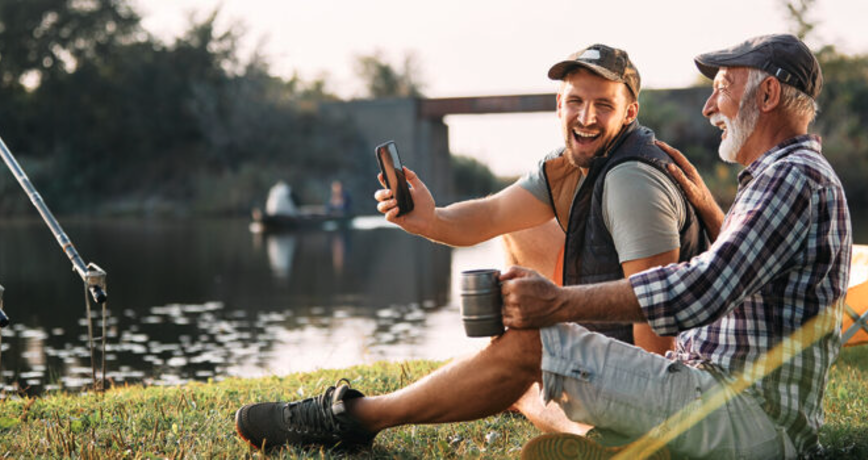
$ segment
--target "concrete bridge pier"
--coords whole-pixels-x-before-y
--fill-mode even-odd
[[[387,99],[359,100],[328,104],[322,108],[330,115],[347,119],[353,123],[369,148],[371,164],[375,164],[374,147],[390,139],[395,141],[404,165],[418,173],[440,204],[451,202],[453,196],[448,143],[448,127],[443,121],[443,117],[420,117],[420,111],[424,99],[414,98],[391,98]]]
[[[326,104],[323,108],[329,115],[346,118],[356,126],[370,148],[372,163],[374,147],[388,140],[394,140],[398,146],[401,158],[405,165],[420,175],[440,205],[450,203],[455,199],[450,162],[448,127],[443,121],[445,116],[452,114],[480,114],[554,111],[556,107],[555,94],[533,94],[526,95],[492,96],[427,99],[419,98],[396,98],[352,101]]]

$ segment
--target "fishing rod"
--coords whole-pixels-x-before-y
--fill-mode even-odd
[[[0,285],[0,330],[6,327],[9,323],[9,319],[5,314],[3,310],[3,297],[4,289],[2,285]],[[2,331],[0,331],[0,358],[2,358]],[[0,383],[2,383],[2,361],[0,361]]]
[[[8,317],[5,313],[3,309],[3,299],[4,287],[0,284],[0,328],[5,328],[10,322]]]
[[[98,282],[100,277],[105,278],[105,272],[95,264],[86,265],[69,239],[17,161],[7,147],[4,141],[0,137],[0,153],[4,161],[28,196],[72,264],[74,269],[86,284],[94,300],[100,305],[107,300],[107,295],[103,286]]]
[[[96,264],[85,264],[78,252],[33,185],[1,137],[0,139],[0,155],[21,186],[24,190],[72,264],[73,269],[81,278],[85,285],[86,309],[94,385],[96,386],[96,367],[94,352],[91,310],[91,298],[98,304],[102,304],[102,324],[103,328],[102,341],[103,350],[102,355],[102,384],[101,388],[105,389],[105,367],[106,333],[107,326],[106,319],[107,311],[106,272]],[[86,294],[90,292],[90,297]]]

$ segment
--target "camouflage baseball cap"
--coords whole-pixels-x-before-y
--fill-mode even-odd
[[[557,63],[551,67],[548,73],[548,77],[553,80],[563,80],[566,75],[579,67],[586,68],[609,80],[624,83],[637,99],[640,91],[640,74],[630,60],[627,52],[600,44],[595,44],[572,54],[565,60]]]
[[[823,84],[823,78],[819,62],[807,46],[795,36],[788,34],[776,34],[756,37],[727,49],[702,54],[693,58],[697,67],[709,79],[714,79],[720,67],[734,67],[739,66],[757,68],[770,74],[783,83],[793,86],[814,99],[820,94]]]

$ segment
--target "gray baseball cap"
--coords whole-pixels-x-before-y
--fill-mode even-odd
[[[795,36],[788,34],[774,34],[752,38],[731,48],[702,54],[695,57],[694,61],[700,72],[709,78],[714,79],[720,67],[736,67],[740,66],[756,68],[767,72],[783,83],[788,84],[802,91],[814,99],[820,94],[823,84],[823,78],[819,63],[808,47]]]
[[[624,83],[637,99],[640,91],[640,74],[630,60],[627,52],[601,44],[595,44],[572,54],[565,60],[557,63],[551,67],[548,73],[548,77],[553,80],[563,80],[565,76],[579,67],[587,68],[602,77],[612,81]]]

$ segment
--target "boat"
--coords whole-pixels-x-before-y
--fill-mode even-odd
[[[251,231],[258,232],[271,232],[320,229],[347,228],[350,226],[353,216],[347,215],[340,215],[323,213],[314,211],[302,212],[293,215],[283,214],[270,214],[263,212],[258,208],[254,208],[252,212],[252,221],[250,225]]]
[[[349,213],[331,206],[297,206],[291,187],[281,180],[270,189],[264,212],[257,207],[252,210],[250,229],[255,232],[267,232],[290,231],[310,229],[326,229],[343,228],[349,226],[353,216]]]

